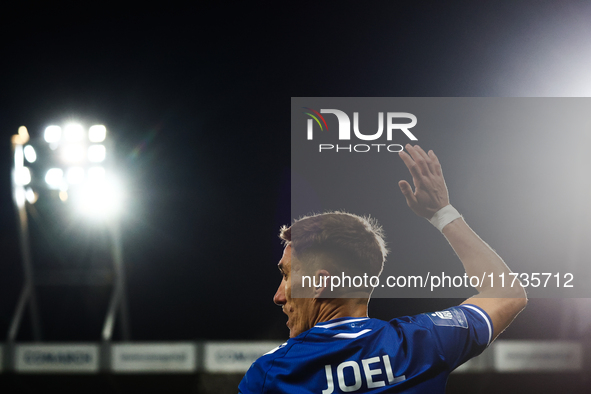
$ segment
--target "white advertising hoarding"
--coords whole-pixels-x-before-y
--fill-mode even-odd
[[[247,371],[250,366],[256,359],[278,347],[282,343],[274,342],[209,342],[204,344],[204,368],[206,372],[243,373]]]
[[[582,369],[583,359],[582,344],[570,341],[539,341],[517,340],[507,340],[495,344],[494,349],[494,366],[496,371],[501,372],[516,372],[569,371],[579,371]]]
[[[471,359],[454,370],[453,373],[479,373],[488,371],[493,368],[493,360],[494,354],[492,349],[488,347],[483,353],[476,357]],[[497,344],[495,343],[492,347],[493,347]]]
[[[25,345],[17,345],[15,353],[15,369],[19,372],[54,372],[77,373],[96,373],[99,369],[99,346],[92,344],[27,344]]]
[[[169,372],[174,373],[181,372],[188,373],[196,371],[197,366],[196,359],[196,345],[192,343],[137,343],[135,344],[116,344],[111,346],[111,366],[113,371],[118,372]]]

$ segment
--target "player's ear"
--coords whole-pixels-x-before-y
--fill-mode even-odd
[[[321,298],[325,297],[328,292],[327,288],[329,287],[330,279],[330,274],[327,270],[321,269],[323,270],[316,270],[314,280],[315,286],[312,293],[314,293],[313,298]]]

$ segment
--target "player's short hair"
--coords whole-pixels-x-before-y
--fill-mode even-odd
[[[282,226],[279,236],[285,244],[290,244],[292,248],[292,255],[307,264],[312,264],[315,269],[327,269],[332,274],[337,274],[338,271],[356,274],[358,273],[379,276],[382,271],[384,262],[388,252],[386,246],[382,229],[375,219],[344,212],[336,211],[306,216],[294,221],[290,227]]]

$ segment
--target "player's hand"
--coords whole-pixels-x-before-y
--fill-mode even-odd
[[[408,205],[417,215],[430,220],[438,210],[449,204],[449,195],[438,159],[432,150],[427,153],[417,145],[413,147],[408,143],[405,147],[409,154],[403,151],[398,153],[408,168],[413,178],[414,192],[408,182],[404,180],[399,181],[399,186],[406,199]]]

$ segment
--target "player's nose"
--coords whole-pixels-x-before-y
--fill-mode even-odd
[[[283,280],[282,282],[279,286],[273,298],[274,303],[277,305],[284,305],[286,302],[285,294],[285,290],[283,284]]]

